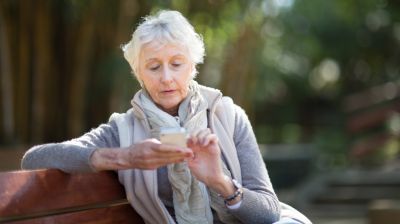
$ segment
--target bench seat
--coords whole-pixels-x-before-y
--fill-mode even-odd
[[[49,169],[47,170],[21,171],[5,172],[0,173],[0,223],[12,223],[19,224],[28,223],[32,224],[47,223],[59,223],[63,224],[76,223],[98,223],[102,224],[121,223],[144,224],[142,218],[136,213],[127,200],[123,186],[118,181],[116,172],[108,171],[95,173],[73,174],[68,174],[58,170]]]

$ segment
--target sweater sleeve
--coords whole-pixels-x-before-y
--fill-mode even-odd
[[[238,157],[241,169],[242,179],[242,183],[244,190],[242,202],[239,208],[231,210],[229,211],[244,223],[272,223],[280,219],[280,208],[279,201],[274,191],[264,162],[259,149],[252,127],[246,114],[239,106],[235,106],[235,119],[234,142],[237,149]]]
[[[98,148],[106,148],[119,147],[118,129],[115,121],[108,122],[110,123],[103,124],[80,137],[67,141],[59,143],[52,143],[34,146],[27,151],[23,157],[21,163],[21,169],[45,169],[50,168],[59,169],[65,172],[71,173],[86,172],[95,172],[90,163],[90,158],[93,152]]]

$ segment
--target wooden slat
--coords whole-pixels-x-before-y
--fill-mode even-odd
[[[394,170],[390,171],[374,170],[360,170],[354,169],[346,172],[338,172],[333,174],[327,175],[325,181],[328,186],[333,187],[356,187],[363,186],[370,187],[374,186],[379,187],[385,186],[392,187],[400,187],[400,176],[398,172]]]
[[[81,206],[120,200],[125,198],[124,190],[117,180],[115,172],[105,172],[82,174],[67,174],[57,170],[39,170],[37,171],[21,171],[0,173],[0,217],[10,216],[24,214],[39,213],[45,211]]]
[[[83,206],[73,207],[69,207],[60,209],[52,210],[46,210],[38,212],[30,213],[24,213],[16,215],[10,216],[0,216],[0,223],[6,222],[7,223],[12,221],[13,222],[21,220],[28,220],[40,218],[47,217],[55,216],[63,214],[73,213],[91,210],[96,209],[110,208],[112,207],[126,205],[130,205],[128,201],[126,200],[122,200],[120,201],[116,201],[104,203],[100,203]],[[132,208],[130,212],[134,212],[136,213]]]
[[[400,201],[398,200],[377,200],[370,204],[368,212],[369,223],[372,224],[393,223],[400,223]]]
[[[84,211],[66,214],[57,215],[49,217],[45,217],[13,222],[10,223],[14,224],[47,224],[51,223],[64,224],[77,224],[75,223],[84,224],[144,224],[144,223],[141,217],[135,213],[130,205],[123,205],[119,206],[108,208],[95,209]]]
[[[379,133],[381,134],[374,135],[364,139],[358,141],[352,145],[350,151],[350,155],[353,157],[361,157],[369,154],[377,150],[381,149],[382,146],[392,137],[390,134],[384,133]]]
[[[378,104],[380,104],[396,98],[400,97],[400,81],[394,82],[388,82],[384,84],[379,86],[375,86],[365,90],[366,91],[359,92],[346,97],[345,98],[343,103],[343,107],[346,112],[352,112],[372,107]]]
[[[378,126],[376,125],[380,125],[383,123],[395,112],[399,112],[400,110],[400,104],[397,100],[397,102],[375,109],[362,112],[352,115],[347,123],[347,130],[351,133],[357,133],[365,130],[371,128]]]
[[[400,192],[398,186],[390,186],[392,187],[384,186],[380,187],[374,186],[369,187],[369,186],[360,187],[359,185],[354,187],[329,187],[324,195],[317,196],[313,200],[314,203],[321,204],[352,204],[356,203],[365,204],[368,202],[379,199],[395,199],[400,200]]]

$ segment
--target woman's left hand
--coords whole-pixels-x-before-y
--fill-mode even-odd
[[[210,129],[205,129],[191,136],[188,141],[188,147],[191,148],[194,154],[194,158],[188,161],[189,167],[192,173],[198,180],[202,182],[207,186],[223,196],[225,198],[233,194],[236,190],[233,185],[231,178],[224,174],[222,167],[221,155],[221,151],[218,144],[218,139],[216,135],[211,133]],[[236,203],[242,199],[240,197],[227,203],[231,205]]]
[[[218,143],[218,139],[216,135],[211,133],[210,129],[207,128],[196,133],[189,138],[188,143],[188,147],[192,149],[194,154],[194,158],[188,161],[189,168],[194,176],[200,181],[206,184],[207,186],[212,187],[220,182],[224,176],[221,164],[221,152]]]

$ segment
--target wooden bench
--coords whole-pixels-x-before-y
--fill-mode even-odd
[[[400,223],[400,200],[396,200],[388,199],[386,200],[377,200],[372,202],[369,206],[368,214],[369,220],[369,224],[393,223]]]
[[[134,210],[127,201],[123,186],[118,181],[117,174],[111,171],[107,172],[80,174],[67,174],[58,170],[37,170],[35,171],[26,171],[4,172],[0,173],[0,223],[30,224],[49,223],[65,224],[74,223],[98,223],[102,224],[115,223],[121,223],[144,224],[143,220]]]

